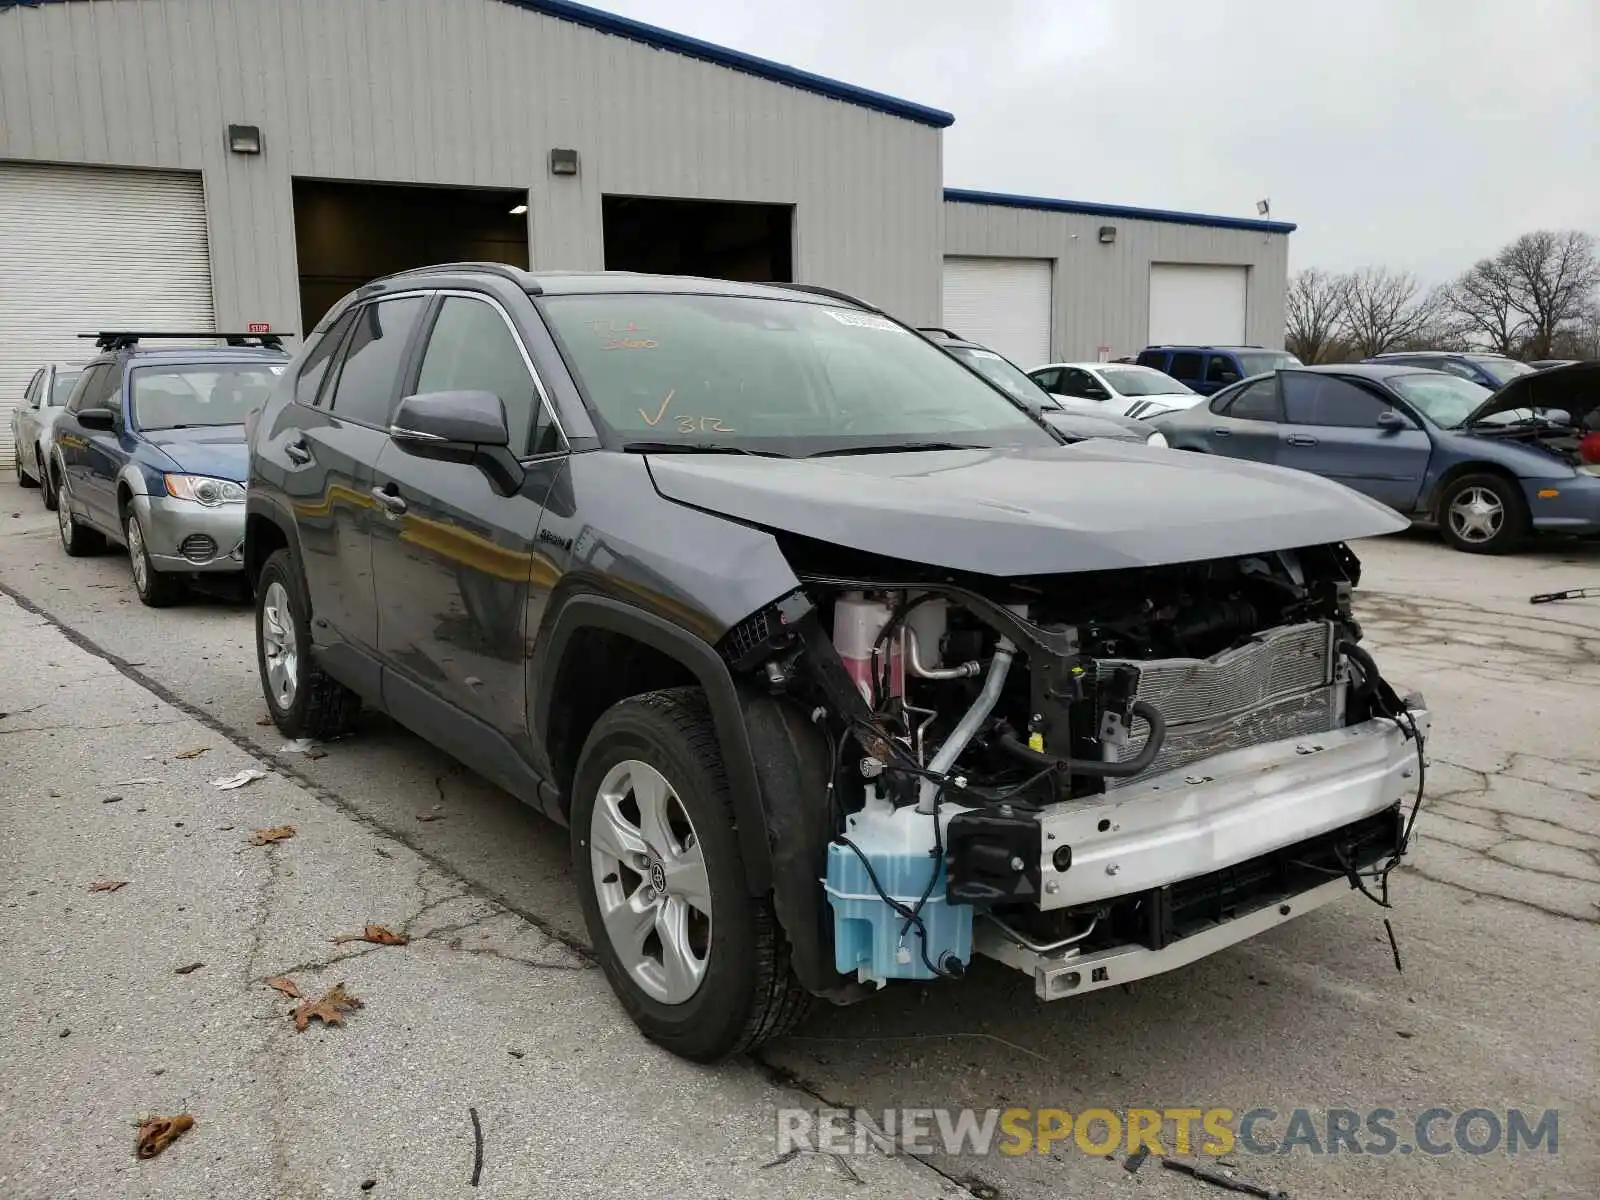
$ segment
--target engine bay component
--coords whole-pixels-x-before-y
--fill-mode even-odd
[[[1227,559],[1087,574],[992,580],[951,578],[909,568],[901,578],[865,578],[803,569],[818,547],[791,547],[803,589],[755,642],[767,648],[765,662],[742,656],[751,684],[806,706],[832,757],[826,801],[831,838],[815,855],[837,974],[857,988],[959,977],[976,951],[1038,973],[1046,999],[1177,966],[1305,908],[1301,894],[1324,901],[1353,887],[1386,904],[1388,876],[1410,843],[1403,807],[1419,773],[1427,716],[1419,700],[1403,700],[1381,679],[1350,610],[1360,565],[1342,544]],[[1086,975],[1068,963],[1097,961]]]

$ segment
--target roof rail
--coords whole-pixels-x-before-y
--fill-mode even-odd
[[[875,313],[883,312],[878,307],[847,293],[821,285],[795,282],[775,282],[767,285],[808,293],[845,302]]]
[[[424,265],[389,274],[369,281],[360,291],[374,284],[409,276],[455,272],[479,272],[493,274],[509,280],[535,295],[542,294],[542,288],[528,277],[528,272],[505,263],[485,261],[464,261]]]
[[[940,334],[955,340],[965,340],[962,336],[947,328],[936,326],[920,326],[916,327],[919,332]]]
[[[99,350],[118,350],[134,347],[143,339],[223,339],[229,347],[244,347],[255,345],[268,349],[282,349],[283,333],[220,332],[209,331],[187,332],[161,331],[100,331],[93,333],[78,333],[78,338],[94,340]]]

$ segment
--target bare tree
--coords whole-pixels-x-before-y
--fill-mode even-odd
[[[1286,302],[1286,349],[1306,364],[1335,360],[1332,355],[1343,317],[1346,277],[1310,267],[1297,273],[1289,281]]]
[[[1443,289],[1425,293],[1414,276],[1406,272],[1394,272],[1384,268],[1364,268],[1345,277],[1342,289],[1342,333],[1354,353],[1362,357],[1369,357],[1406,344],[1431,327],[1448,305]]]
[[[1479,261],[1451,289],[1451,305],[1496,351],[1537,359],[1550,357],[1563,332],[1582,325],[1600,290],[1600,269],[1593,236],[1582,231],[1540,231],[1524,234],[1492,257]]]

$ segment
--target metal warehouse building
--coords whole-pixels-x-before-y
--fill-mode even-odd
[[[0,0],[0,463],[11,463],[8,412],[41,362],[83,355],[76,332],[111,327],[304,331],[339,296],[376,275],[443,259],[492,259],[540,269],[611,268],[820,283],[857,294],[912,322],[955,324],[1031,366],[1048,358],[1130,354],[1151,339],[1280,342],[1289,226],[942,190],[942,132],[953,116],[561,0]]]

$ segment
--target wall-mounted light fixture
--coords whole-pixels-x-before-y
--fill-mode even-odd
[[[1098,237],[1099,242],[1103,244],[1113,244],[1116,239],[1116,227],[1109,225],[1099,226]]]
[[[1264,198],[1256,202],[1256,208],[1258,215],[1265,218],[1270,216],[1271,209],[1270,206],[1270,199]]]
[[[510,215],[525,215],[528,211],[528,205],[525,203],[520,203],[509,209]]]
[[[233,153],[254,155],[262,153],[262,139],[260,127],[252,125],[231,124],[227,126],[228,149]]]
[[[549,161],[551,175],[575,176],[579,174],[579,155],[575,149],[563,149],[557,148],[550,151]]]

